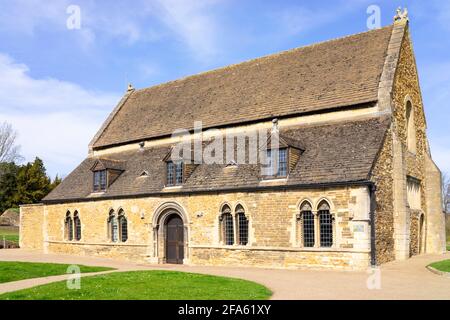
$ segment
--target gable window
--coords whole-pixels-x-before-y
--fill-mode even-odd
[[[66,217],[64,223],[64,234],[65,240],[70,241],[74,240],[73,239],[73,221],[71,217],[71,213],[69,211],[66,213]]]
[[[314,247],[315,243],[315,218],[311,206],[308,202],[304,202],[301,206],[300,212],[301,214],[301,220],[302,242],[304,247]]]
[[[406,103],[406,124],[407,146],[409,151],[413,153],[416,153],[416,136],[415,127],[414,112],[414,108],[411,101],[409,99]]]
[[[241,245],[247,245],[248,241],[248,220],[245,214],[244,208],[240,205],[238,205],[235,210],[236,214],[237,227],[238,233],[238,244]]]
[[[287,169],[288,161],[287,148],[283,148],[278,150],[278,152],[275,151],[271,149],[267,150],[267,159],[269,163],[268,164],[269,168],[268,169],[268,176],[277,177],[286,177],[287,175]]]
[[[98,171],[94,171],[94,192],[106,191],[107,179],[107,171],[105,170],[100,170]]]
[[[226,204],[222,209],[222,213],[220,217],[223,243],[226,245],[233,245],[234,243],[234,233],[233,218],[232,216],[230,207]]]
[[[319,222],[320,232],[320,247],[332,247],[333,243],[333,218],[330,212],[330,206],[326,201],[322,201],[318,209]]]
[[[183,183],[183,162],[177,162],[175,163],[171,161],[167,162],[167,186],[175,186],[182,185]]]
[[[77,211],[75,211],[73,220],[74,226],[74,237],[76,241],[80,241],[81,239],[81,221],[79,217],[79,215]]]
[[[119,233],[120,241],[122,242],[126,242],[128,238],[128,227],[127,220],[126,218],[123,210],[120,210],[119,213],[118,221],[119,227]]]

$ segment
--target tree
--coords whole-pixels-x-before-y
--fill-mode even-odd
[[[450,175],[444,173],[442,176],[442,194],[444,211],[449,214],[450,214]]]
[[[45,167],[42,160],[37,157],[33,163],[29,163],[21,167],[20,168],[17,175],[17,192],[14,197],[14,203],[19,204],[30,204],[39,202],[43,198],[51,191],[51,179],[47,176]]]
[[[0,172],[3,172],[0,176],[0,213],[2,213],[6,210],[12,207],[18,206],[14,203],[14,197],[17,192],[17,175],[20,167],[13,163],[0,163]]]
[[[17,161],[21,159],[21,157],[19,154],[19,148],[16,144],[17,133],[13,129],[11,125],[5,122],[0,124],[0,163],[8,162],[8,163]]]

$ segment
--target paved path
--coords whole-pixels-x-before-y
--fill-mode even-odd
[[[381,281],[381,289],[368,290],[367,282],[370,275],[366,272],[301,270],[289,270],[236,267],[212,267],[190,266],[162,265],[155,266],[102,258],[56,254],[47,254],[19,249],[0,250],[0,261],[22,261],[79,264],[95,266],[106,266],[116,268],[120,271],[139,270],[173,270],[234,277],[250,280],[263,284],[274,292],[273,299],[410,299],[441,299],[450,300],[450,279],[435,274],[427,270],[425,266],[432,262],[450,258],[450,254],[440,255],[421,255],[405,261],[397,261],[383,265],[380,269]],[[17,290],[18,283],[20,282],[21,288],[30,287],[37,285],[66,279],[66,275],[60,276],[22,281],[0,285],[0,293]]]

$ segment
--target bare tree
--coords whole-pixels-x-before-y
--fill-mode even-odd
[[[450,175],[446,173],[443,173],[442,176],[442,195],[444,211],[449,214],[450,214]]]
[[[5,162],[12,162],[20,160],[22,158],[19,153],[19,146],[16,145],[17,132],[13,129],[11,125],[5,122],[0,124],[0,163]]]

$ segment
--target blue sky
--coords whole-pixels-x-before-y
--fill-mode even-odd
[[[382,26],[391,24],[397,6],[408,6],[413,40],[417,60],[428,124],[428,133],[434,158],[442,170],[450,173],[450,89],[450,1],[376,1],[354,0],[315,1],[161,0],[110,1],[102,0],[0,0],[0,122],[5,120],[11,123],[19,133],[19,142],[26,160],[31,160],[36,156],[43,158],[50,174],[66,175],[86,156],[88,142],[125,91],[127,82],[131,82],[138,89],[192,74],[284,50],[367,30],[367,6],[378,5],[381,9]],[[77,4],[81,10],[81,29],[67,29],[67,7]]]

